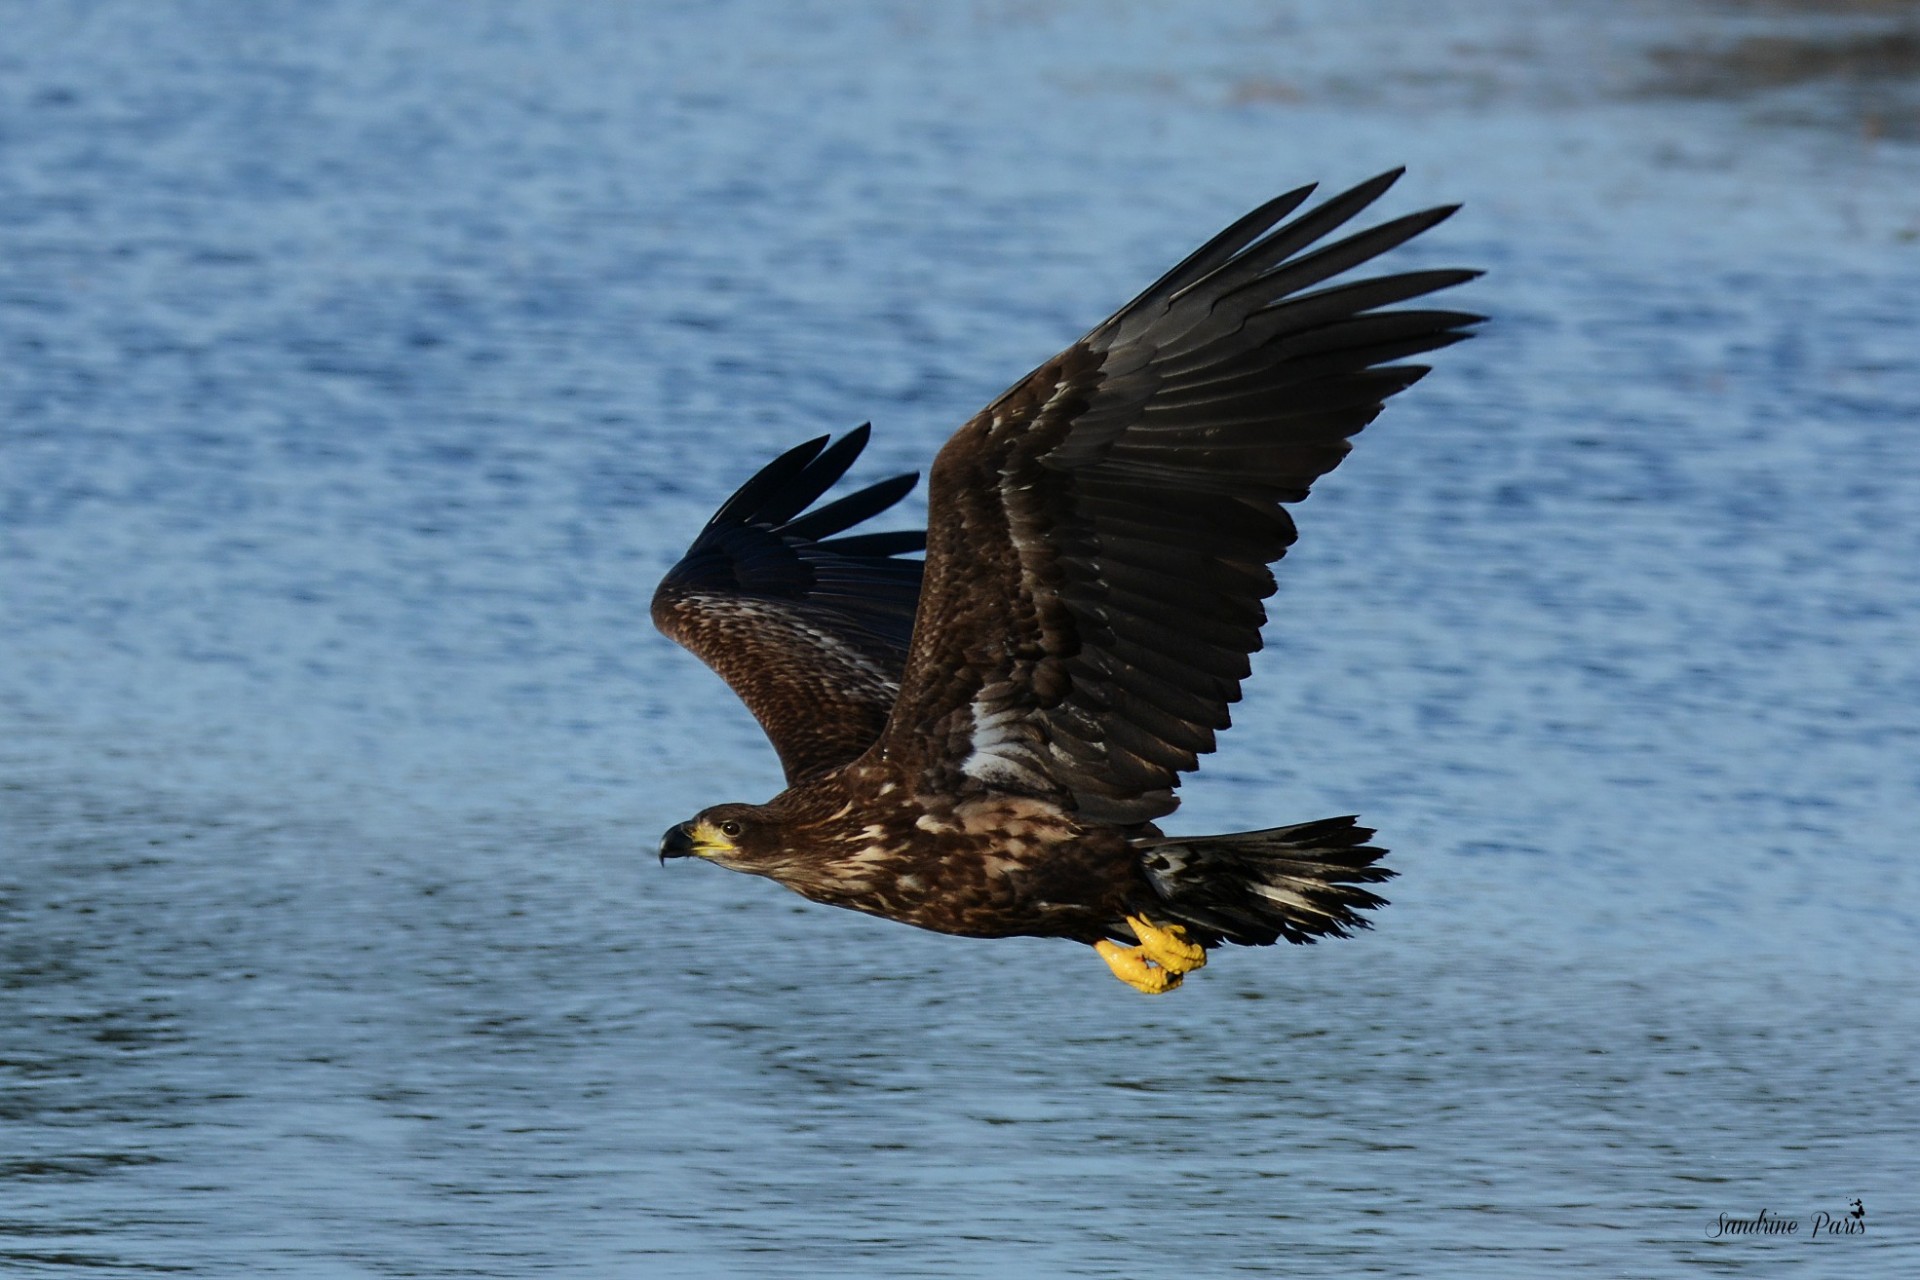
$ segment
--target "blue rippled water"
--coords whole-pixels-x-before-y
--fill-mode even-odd
[[[1654,1275],[1920,1273],[1920,932],[1911,834],[1920,826],[1920,174],[1908,70],[1843,56],[1912,9],[1488,4],[488,5],[49,3],[8,5],[0,90],[0,1273],[284,1276]],[[1174,997],[1141,999],[1068,943],[950,940],[807,904],[765,882],[651,860],[659,830],[708,803],[775,791],[774,758],[725,688],[648,626],[650,589],[722,495],[780,448],[872,418],[865,478],[923,466],[957,423],[1232,217],[1303,179],[1345,182],[1410,162],[1391,212],[1462,199],[1468,208],[1400,260],[1490,269],[1461,299],[1494,321],[1386,414],[1305,507],[1250,694],[1171,827],[1192,832],[1361,812],[1403,871],[1374,934],[1336,946],[1225,954]],[[1803,1223],[1794,1238],[1708,1238],[1716,1219],[1767,1211]],[[1810,1241],[1813,1218],[1859,1197],[1867,1234]],[[1808,48],[1805,76],[1752,56]]]

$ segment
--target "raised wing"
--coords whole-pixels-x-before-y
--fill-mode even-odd
[[[855,759],[877,738],[891,710],[908,646],[923,569],[921,561],[897,558],[926,546],[923,530],[832,537],[897,503],[917,482],[917,473],[895,476],[802,515],[842,475],[866,445],[870,428],[864,425],[829,446],[825,436],[799,446],[769,463],[721,507],[659,586],[651,606],[656,627],[699,657],[726,681],[759,721],[780,756],[789,784]]]
[[[1091,333],[1004,394],[954,435],[931,472],[927,578],[902,688],[880,747],[942,789],[1007,791],[1059,798],[1093,821],[1134,824],[1171,812],[1179,773],[1196,768],[1239,696],[1275,584],[1269,569],[1295,539],[1295,524],[1280,504],[1304,499],[1313,481],[1337,465],[1386,400],[1428,370],[1392,362],[1462,340],[1480,317],[1452,311],[1386,308],[1477,276],[1469,270],[1418,271],[1323,287],[1324,282],[1393,248],[1449,216],[1453,207],[1417,212],[1313,249],[1391,186],[1395,170],[1282,223],[1312,194],[1311,186],[1280,197],[1234,224]]]

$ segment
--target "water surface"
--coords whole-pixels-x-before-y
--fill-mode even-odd
[[[1911,10],[1487,5],[951,6],[257,6],[16,4],[0,87],[0,1269],[12,1274],[371,1275],[1479,1275],[1899,1274],[1920,1264],[1920,1013],[1912,831],[1920,824],[1920,340],[1920,173],[1899,72],[1676,80],[1676,68],[1742,66],[1757,38],[1854,49],[1910,22]],[[1067,943],[950,940],[807,904],[767,883],[650,859],[659,830],[711,802],[771,794],[774,758],[727,690],[647,625],[650,589],[718,499],[764,458],[810,435],[875,421],[863,478],[922,466],[958,422],[1247,206],[1307,178],[1345,182],[1410,161],[1388,211],[1468,201],[1401,261],[1490,269],[1461,299],[1495,321],[1388,412],[1305,507],[1250,695],[1171,826],[1193,832],[1362,812],[1404,872],[1372,936],[1317,948],[1225,953],[1175,997],[1143,1000]],[[1707,1239],[1717,1215],[1837,1213],[1858,1196],[1870,1215],[1863,1239]]]

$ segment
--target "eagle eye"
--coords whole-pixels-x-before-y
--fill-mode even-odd
[[[719,829],[722,834],[730,839],[739,837],[743,831],[743,825],[738,820],[725,820],[718,824]]]

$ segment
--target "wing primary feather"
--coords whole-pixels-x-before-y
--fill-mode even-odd
[[[1284,356],[1273,349],[1294,336],[1315,333],[1325,326],[1371,314],[1375,309],[1471,281],[1480,271],[1440,269],[1376,277],[1274,300],[1250,313],[1233,329],[1209,334],[1197,326],[1159,352],[1151,368],[1162,385],[1184,385],[1215,370],[1225,376],[1245,371],[1255,353],[1280,366]]]
[[[821,540],[863,521],[894,505],[918,484],[918,472],[909,472],[878,482],[785,523],[785,531],[791,536]]]
[[[1168,301],[1196,282],[1202,280],[1304,203],[1317,188],[1317,184],[1308,184],[1273,198],[1239,219],[1180,262],[1118,312],[1116,318],[1130,315]],[[1122,335],[1121,341],[1132,335]]]
[[[823,435],[789,449],[764,466],[742,485],[715,513],[708,523],[709,528],[728,524],[777,523],[764,519],[764,505],[802,474],[832,437]]]
[[[1222,301],[1256,293],[1274,297],[1292,295],[1381,255],[1452,216],[1460,206],[1450,205],[1408,214],[1334,242],[1305,255],[1280,261],[1222,296]]]
[[[861,424],[811,459],[789,485],[769,497],[758,514],[761,521],[775,525],[783,525],[804,510],[841,478],[867,444],[871,429],[870,424]]]
[[[1399,167],[1374,177],[1328,199],[1293,221],[1281,225],[1234,257],[1180,291],[1174,298],[1175,302],[1206,287],[1224,272],[1231,271],[1237,276],[1257,274],[1347,222],[1377,200],[1405,173],[1404,167]]]

